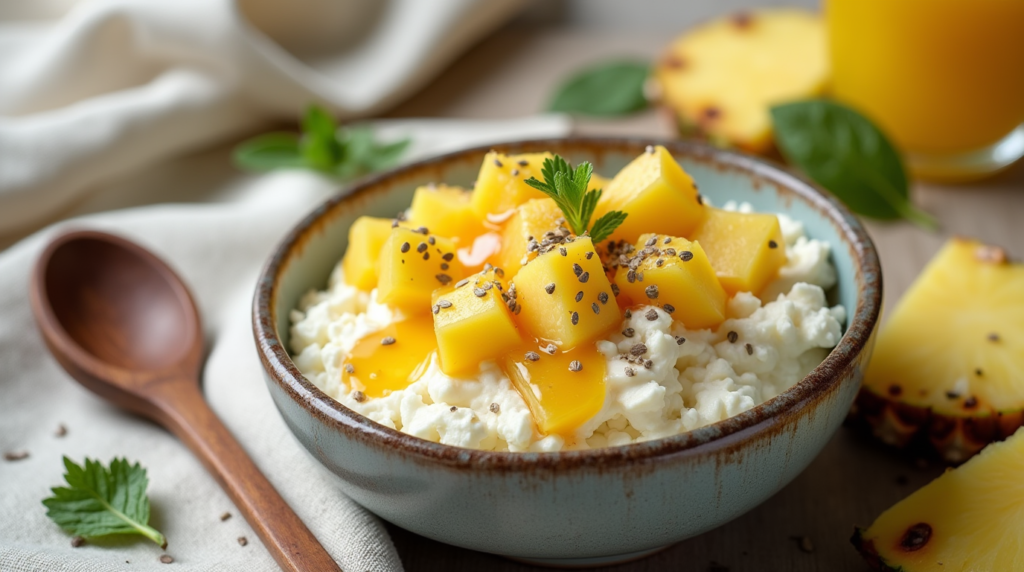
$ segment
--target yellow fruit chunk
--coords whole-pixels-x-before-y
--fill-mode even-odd
[[[607,189],[612,180],[593,172],[588,185],[588,190]]]
[[[704,209],[698,197],[697,187],[690,176],[685,172],[663,146],[657,146],[639,156],[620,171],[604,190],[597,207],[594,220],[610,211],[617,210],[627,212],[627,217],[612,235],[612,239],[634,243],[642,234],[650,232],[678,236],[688,235],[703,219]]]
[[[419,316],[391,324],[385,328],[368,335],[359,340],[346,358],[342,370],[342,379],[354,391],[361,391],[366,397],[383,397],[394,391],[404,389],[421,375],[431,355],[437,348],[433,333],[433,323],[429,316]]]
[[[654,75],[660,88],[662,102],[676,113],[682,131],[689,132],[695,129],[719,143],[732,145],[755,152],[764,152],[772,147],[770,107],[775,104],[812,97],[823,91],[829,75],[825,28],[822,18],[814,13],[796,8],[774,8],[720,18],[696,27],[674,41],[656,67]]]
[[[392,227],[392,220],[365,216],[361,216],[349,228],[347,249],[342,262],[345,282],[362,290],[370,291],[377,286],[378,276],[378,258],[382,248],[391,233]]]
[[[1019,431],[1004,442],[990,444],[980,454],[958,468],[950,470],[881,514],[869,528],[857,530],[851,540],[868,562],[877,570],[901,570],[909,572],[994,571],[1021,570],[1024,563],[1024,480],[1024,432]]]
[[[414,194],[410,210],[409,223],[412,227],[426,227],[431,234],[458,239],[460,245],[471,243],[474,237],[485,232],[483,225],[472,209],[470,193],[462,188],[444,185],[418,187]]]
[[[504,286],[501,280],[495,279],[493,271],[476,274],[451,286],[439,288],[433,294],[433,320],[442,371],[449,375],[476,374],[481,361],[498,358],[523,343],[511,313],[503,297]]]
[[[785,245],[777,216],[772,214],[731,212],[707,207],[705,220],[689,238],[701,244],[722,286],[730,296],[740,292],[750,292],[756,295],[777,273],[786,261]]]
[[[501,249],[495,260],[495,264],[503,269],[508,277],[515,276],[523,265],[524,257],[532,258],[536,256],[536,251],[528,251],[529,240],[531,236],[539,243],[543,238],[544,233],[556,231],[559,225],[555,222],[563,218],[563,214],[552,198],[530,199],[516,208],[516,212],[506,223],[502,232]]]
[[[395,306],[410,314],[429,312],[432,292],[437,288],[448,284],[462,277],[463,269],[456,256],[456,250],[452,240],[445,237],[424,234],[418,231],[402,227],[395,227],[380,251],[380,265],[377,297],[380,302]]]
[[[595,252],[591,240],[586,236],[556,247],[537,257],[522,268],[513,280],[518,303],[522,308],[517,318],[521,326],[537,338],[552,342],[567,350],[598,337],[621,322],[621,316],[609,282],[603,270],[600,258]]]
[[[932,260],[890,314],[887,323],[882,327],[855,412],[868,423],[877,437],[900,447],[912,441],[916,435],[924,435],[947,460],[960,462],[979,450],[989,441],[1010,435],[1022,424],[1024,408],[1024,264],[1009,263],[1003,250],[969,239],[952,239]]]
[[[517,206],[530,199],[545,197],[544,193],[529,186],[524,181],[532,177],[543,181],[542,168],[544,159],[553,157],[550,153],[507,155],[491,151],[486,155],[480,169],[472,196],[472,207],[478,218],[484,220],[490,215],[499,219]]]
[[[594,344],[586,344],[567,352],[556,351],[553,356],[534,344],[521,347],[506,357],[503,364],[506,373],[530,409],[534,420],[540,433],[563,435],[571,445],[576,429],[600,411],[604,403],[606,390],[604,380],[606,365],[604,356],[598,352]]]
[[[629,298],[633,304],[659,306],[690,329],[714,328],[724,320],[726,295],[705,252],[698,242],[691,242],[683,238],[649,234],[641,235],[636,245],[636,252],[631,261],[631,266],[619,267],[615,277],[615,281],[623,296]]]

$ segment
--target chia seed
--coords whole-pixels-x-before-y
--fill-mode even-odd
[[[353,400],[360,403],[365,402],[366,398],[365,394],[361,391],[356,391],[352,392],[351,396]]]
[[[583,272],[582,268],[579,264],[575,263],[573,265],[573,271],[575,275],[575,276],[580,277]]]
[[[636,374],[634,369],[628,366],[624,368],[624,374],[628,377],[634,377]]]
[[[384,346],[392,345],[396,343],[396,339],[391,336],[387,336],[381,339],[381,345]]]
[[[662,307],[663,310],[669,314],[673,314],[675,310],[674,306],[670,304],[664,304]]]
[[[635,330],[632,328],[627,328],[621,332],[623,335],[628,338],[632,338],[635,334]]]
[[[630,354],[637,357],[642,355],[646,353],[648,349],[646,345],[642,343],[637,343],[630,348]]]
[[[588,282],[589,278],[589,272],[583,272],[579,277],[579,282],[584,283]]]
[[[646,319],[650,321],[654,321],[658,319],[658,314],[656,310],[652,308],[645,313],[645,315]]]
[[[578,325],[579,320],[579,316],[577,312],[573,312],[571,315],[571,321],[572,325]]]
[[[551,294],[555,291],[556,285],[555,283],[551,283],[547,285],[544,288],[547,294]]]
[[[500,412],[500,407],[498,403],[491,403],[489,406],[489,411],[495,414],[499,414]]]
[[[529,351],[525,353],[525,359],[529,361],[534,362],[538,361],[540,359],[540,355],[536,352],[532,351]]]
[[[694,254],[690,251],[683,251],[679,253],[679,257],[682,261],[686,262],[692,260]]]
[[[582,370],[582,366],[581,362],[577,360],[574,360],[570,362],[569,366],[569,370],[573,372],[578,372]]]
[[[579,302],[583,299],[584,295],[585,294],[581,291],[580,291],[576,294],[575,299],[575,300],[577,303]]]
[[[486,295],[486,290],[485,290],[481,288],[474,288],[473,292],[475,296],[480,297],[482,297]]]
[[[451,282],[452,278],[447,274],[441,273],[434,276],[442,285],[446,285]],[[442,265],[442,269],[446,269],[446,265]]]
[[[727,338],[730,343],[736,343],[738,339],[738,333],[734,331],[729,331],[727,335]]]
[[[408,242],[405,242],[401,245],[400,250],[402,253],[406,253],[410,250],[411,246]]]
[[[592,303],[592,309],[595,314],[599,314],[600,312],[600,306],[595,302],[596,303]]]
[[[657,286],[653,284],[645,288],[645,293],[648,298],[653,299],[657,299],[659,295],[659,290]]]
[[[603,304],[607,304],[609,297],[607,293],[605,292],[600,292],[598,296],[598,300]]]

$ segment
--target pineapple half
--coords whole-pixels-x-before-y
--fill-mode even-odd
[[[866,423],[877,437],[900,448],[916,440],[928,441],[948,462],[963,462],[993,440],[1004,439],[1022,425],[1024,406],[1024,265],[1009,263],[1004,250],[972,240],[957,238],[950,240],[925,269],[894,310],[887,324],[883,326],[852,415]]]
[[[732,15],[700,25],[675,40],[655,67],[654,76],[655,97],[672,111],[682,132],[703,134],[715,143],[734,146],[753,152],[763,153],[773,148],[769,108],[775,104],[815,96],[823,91],[829,74],[825,27],[820,15],[802,9],[776,8]]]
[[[959,468],[949,471],[887,510],[867,529],[857,529],[851,541],[875,570],[911,572],[990,571],[1024,571],[1024,468],[1024,430],[1020,430],[1004,442],[993,444]]]

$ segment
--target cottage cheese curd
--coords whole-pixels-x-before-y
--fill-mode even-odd
[[[307,292],[291,315],[291,346],[296,365],[311,382],[344,405],[381,424],[431,441],[476,449],[510,451],[551,451],[621,445],[678,434],[734,416],[784,392],[818,365],[840,338],[846,314],[842,306],[828,307],[824,292],[837,281],[827,243],[806,237],[802,223],[780,214],[779,219],[786,245],[787,263],[762,294],[767,303],[748,293],[739,293],[727,303],[728,319],[715,330],[689,331],[661,310],[650,307],[635,309],[617,332],[596,344],[607,362],[606,395],[602,410],[576,430],[575,439],[537,433],[528,407],[495,362],[483,362],[475,378],[457,379],[442,373],[435,356],[418,379],[404,389],[379,398],[358,401],[342,381],[341,369],[346,355],[360,338],[402,318],[401,314],[376,301],[375,292],[366,293],[344,283],[340,264],[333,270],[327,290]],[[643,344],[642,359],[627,360],[636,344]],[[726,210],[751,211],[749,204],[726,203]]]

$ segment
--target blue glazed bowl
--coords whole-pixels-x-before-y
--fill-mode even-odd
[[[856,395],[870,354],[883,294],[878,256],[862,225],[841,204],[806,181],[764,161],[695,143],[624,139],[569,138],[494,145],[494,149],[509,152],[555,151],[574,163],[589,159],[600,173],[613,174],[651,144],[664,144],[716,205],[731,199],[750,202],[758,211],[783,212],[804,223],[809,236],[829,241],[839,280],[829,300],[846,306],[849,317],[841,342],[811,374],[783,394],[735,417],[677,436],[620,447],[555,453],[508,453],[471,450],[429,442],[377,424],[338,403],[304,379],[288,355],[289,313],[309,288],[324,289],[331,270],[345,252],[349,225],[360,215],[388,217],[409,206],[415,187],[433,181],[471,186],[487,148],[476,148],[420,162],[372,178],[317,208],[281,242],[262,273],[254,298],[253,329],[270,391],[286,423],[309,452],[338,477],[339,486],[352,499],[384,519],[423,536],[466,548],[555,565],[597,564],[636,557],[719,526],[763,502],[799,474],[822,449],[843,420]]]

